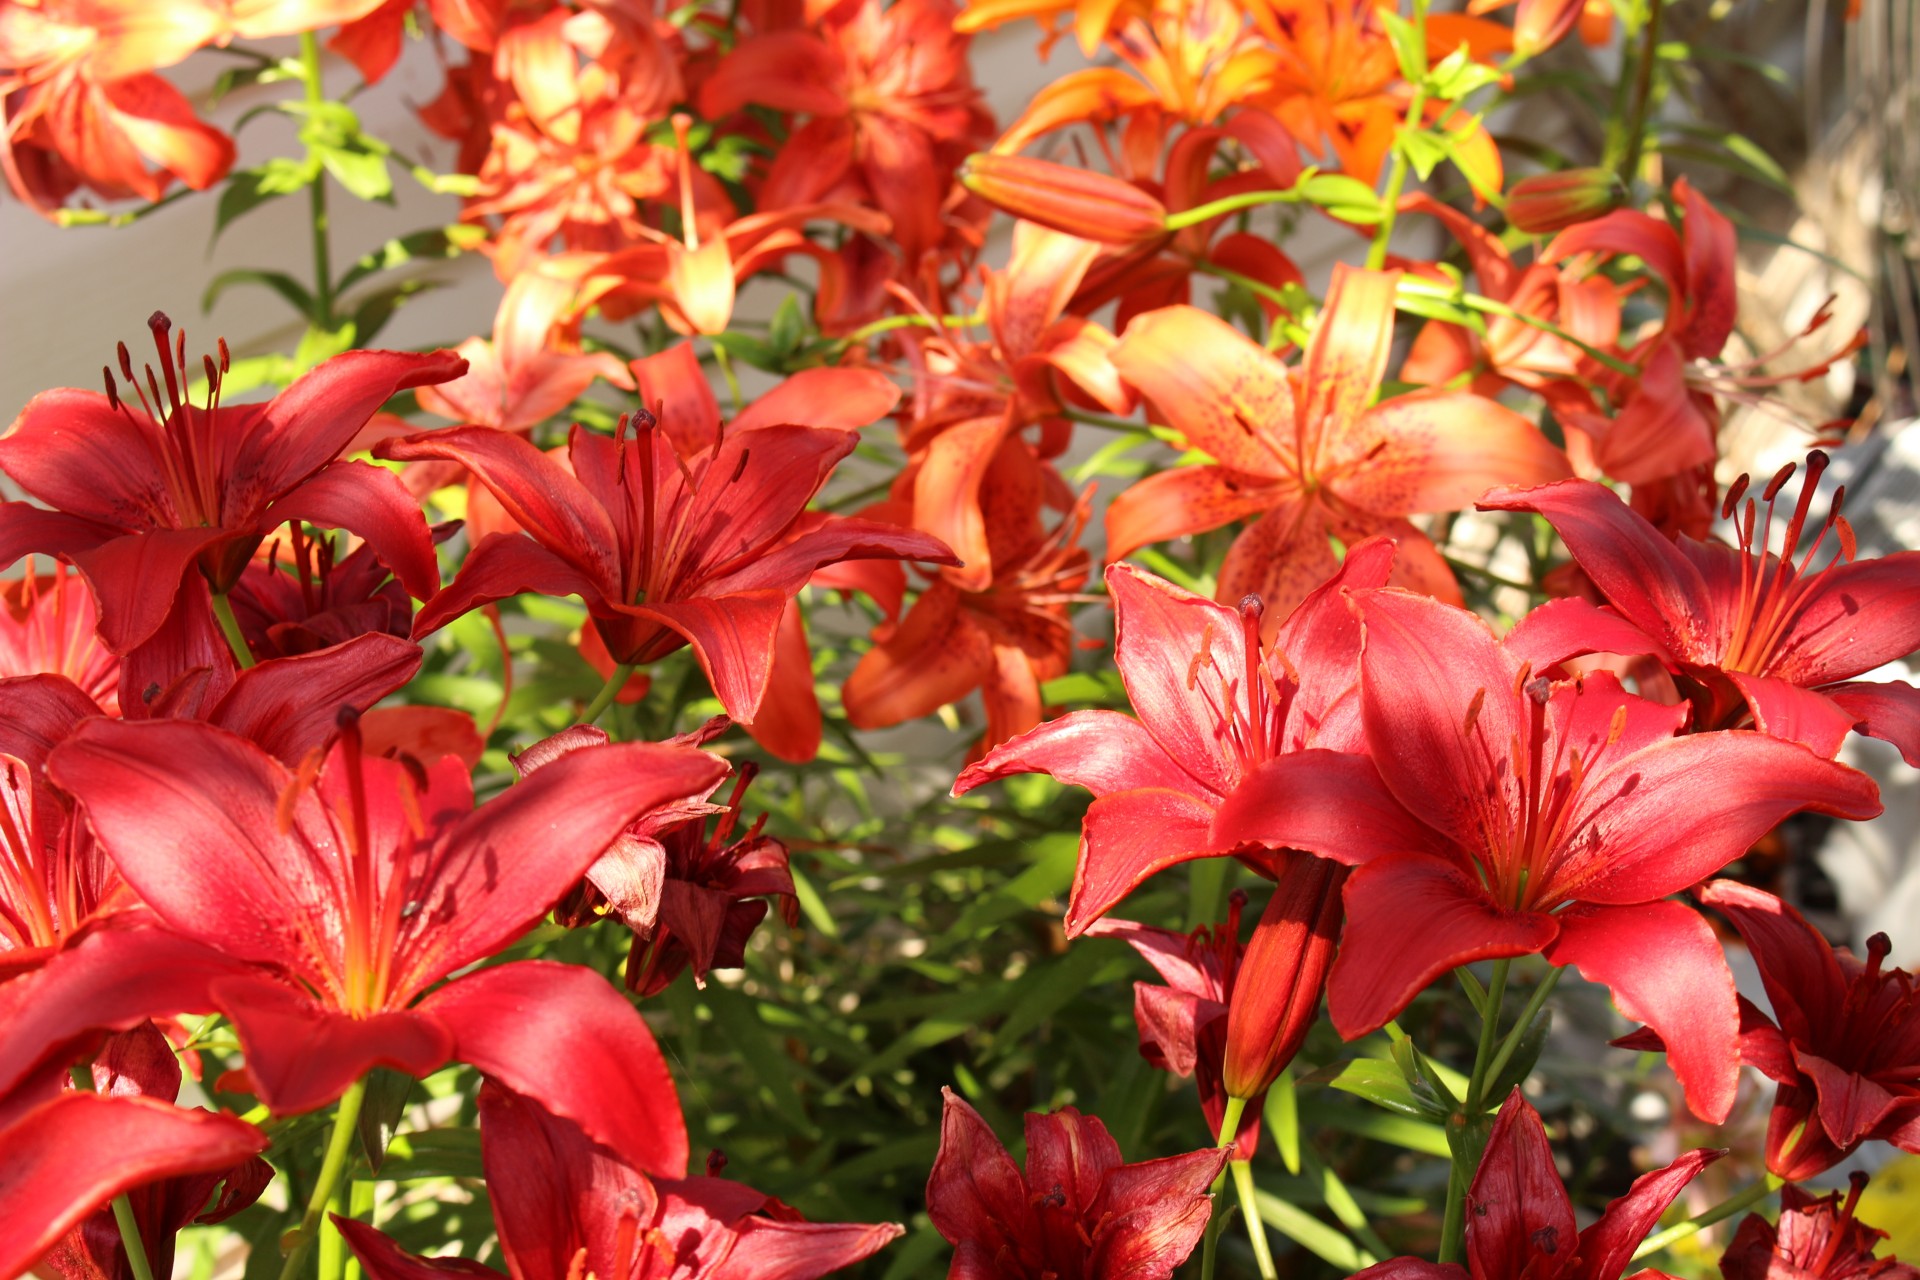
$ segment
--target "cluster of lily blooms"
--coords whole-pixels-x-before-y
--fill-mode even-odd
[[[128,1214],[154,1274],[169,1274],[175,1232],[246,1208],[272,1178],[255,1124],[175,1104],[197,1014],[231,1023],[246,1064],[217,1083],[277,1116],[358,1105],[369,1071],[477,1067],[484,1160],[505,1263],[513,1275],[812,1277],[872,1255],[899,1227],[815,1223],[691,1158],[674,1082],[634,1004],[599,973],[539,960],[485,965],[543,916],[632,930],[626,985],[641,996],[740,960],[769,903],[794,904],[785,848],[740,818],[746,773],[703,747],[737,723],[778,759],[811,759],[822,738],[801,589],[860,590],[884,618],[841,693],[855,728],[895,725],[980,692],[986,731],[955,792],[1035,771],[1092,792],[1065,929],[1130,941],[1166,982],[1137,990],[1142,1052],[1197,1083],[1217,1148],[1129,1165],[1097,1118],[1029,1115],[1024,1172],[977,1113],[950,1093],[928,1203],[961,1277],[1168,1277],[1202,1238],[1216,1177],[1258,1143],[1259,1102],[1326,1003],[1342,1038],[1376,1032],[1458,965],[1537,954],[1605,986],[1708,1122],[1727,1118],[1744,1064],[1778,1082],[1766,1153],[1771,1173],[1798,1182],[1874,1141],[1920,1152],[1920,994],[1877,937],[1862,963],[1767,893],[1716,876],[1784,818],[1806,810],[1861,821],[1881,810],[1874,783],[1834,759],[1850,732],[1883,737],[1920,764],[1920,691],[1857,678],[1920,646],[1920,551],[1859,560],[1839,495],[1814,512],[1822,454],[1753,491],[1716,485],[1721,414],[1779,376],[1720,361],[1735,317],[1733,227],[1682,180],[1667,219],[1628,209],[1592,174],[1520,183],[1505,236],[1428,195],[1398,193],[1370,216],[1434,218],[1458,244],[1491,320],[1429,320],[1395,364],[1396,300],[1456,279],[1419,260],[1339,267],[1316,305],[1283,250],[1233,220],[1335,171],[1373,190],[1414,94],[1372,0],[987,0],[810,0],[653,14],[625,4],[428,0],[425,19],[456,46],[427,122],[459,143],[473,221],[507,290],[492,337],[434,353],[348,351],[261,404],[221,403],[226,347],[191,364],[184,336],[156,314],[146,367],[122,344],[99,389],[37,395],[0,440],[0,469],[31,499],[0,505],[0,565],[17,565],[0,631],[0,1274],[124,1275]],[[393,66],[414,0],[4,0],[0,15],[5,174],[37,207],[216,183],[234,152],[155,71],[208,44],[322,28],[370,81]],[[418,672],[422,640],[467,614],[531,592],[585,603],[581,650],[620,699],[644,698],[648,664],[689,646],[727,716],[670,743],[616,742],[586,722],[520,752],[517,783],[476,807],[470,775],[489,731],[453,709],[382,705]],[[1578,1233],[1538,1117],[1517,1093],[1502,1106],[1467,1197],[1467,1266],[1392,1259],[1368,1275],[1609,1280],[1711,1152],[1682,1155]],[[1048,716],[1041,685],[1069,669],[1091,506],[1055,469],[1081,417],[1140,413],[1189,454],[1118,493],[1104,516],[1116,663],[1133,709]],[[814,324],[840,363],[798,372],[724,422],[695,345],[730,329],[737,288],[799,256],[814,264]],[[1543,516],[1572,555],[1557,595],[1498,636],[1464,604],[1448,560],[1410,517],[1474,508]],[[1059,23],[1117,62],[1056,80],[997,141],[966,64],[970,31],[1024,16]],[[1847,1201],[1790,1193],[1780,1225],[1749,1221],[1724,1262],[1729,1280],[1889,1268]],[[1277,886],[1244,944],[1238,915],[1191,937],[1111,915],[1150,876],[1204,857],[1234,857]],[[1513,27],[1476,14],[1427,18],[1430,57],[1530,55],[1600,16],[1566,0],[1521,0]],[[808,509],[863,430],[892,413],[906,461],[883,500],[851,516]],[[1134,550],[1237,523],[1210,600],[1122,562]],[[581,338],[581,321],[653,312],[686,340],[626,363]],[[599,379],[640,399],[612,434],[574,425],[561,452],[534,435]],[[1507,185],[1479,118],[1433,108],[1463,172],[1485,193]],[[1264,343],[1190,304],[1196,275],[1249,288],[1269,329]],[[1737,996],[1721,944],[1695,902],[1730,920],[1759,962],[1773,1017]],[[434,1275],[367,1224],[336,1220],[369,1276]],[[1073,127],[1092,134],[1106,172],[1022,154]],[[422,499],[464,483],[466,528],[429,525]],[[995,209],[1019,215],[1005,267],[979,265]],[[380,412],[406,389],[453,428],[423,429]],[[1659,313],[1636,329],[1622,315],[1650,277]],[[1561,442],[1494,396],[1550,407]],[[319,1204],[289,1247],[312,1249]]]

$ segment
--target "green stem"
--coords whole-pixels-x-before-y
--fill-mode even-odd
[[[1219,1206],[1218,1197],[1228,1177],[1228,1169],[1224,1167],[1210,1186],[1210,1194],[1215,1197],[1215,1208],[1208,1223],[1203,1242],[1202,1263],[1202,1280],[1213,1280],[1217,1259],[1219,1238],[1223,1234],[1227,1215]],[[1229,1096],[1226,1101],[1224,1113],[1217,1135],[1216,1149],[1226,1149],[1233,1145],[1247,1102],[1244,1098]],[[1254,1230],[1264,1230],[1256,1226]]]
[[[1270,302],[1291,314],[1291,309],[1285,295],[1280,291],[1258,280],[1213,263],[1201,262],[1194,265],[1195,271],[1241,286],[1253,294]]]
[[[1461,1126],[1475,1126],[1483,1119],[1486,1108],[1484,1095],[1496,1049],[1502,1004],[1512,962],[1509,958],[1494,961],[1491,978],[1482,1003],[1482,1024],[1473,1067],[1460,1109],[1450,1119],[1450,1123]],[[1475,1144],[1470,1142],[1455,1146],[1448,1186],[1439,1260],[1443,1263],[1459,1261],[1463,1254],[1464,1202],[1466,1190],[1475,1171],[1466,1162],[1477,1159],[1478,1153],[1471,1149]]]
[[[1074,422],[1108,430],[1135,433],[1147,431],[1145,424],[1134,422],[1099,414],[1068,408],[1063,408],[1058,415]]]
[[[1382,218],[1369,249],[1366,266],[1377,271],[1384,266],[1397,215],[1397,206],[1405,185],[1410,163],[1406,148],[1396,136],[1387,185],[1381,201]],[[1424,111],[1426,103],[1426,87],[1424,79],[1414,84],[1402,131],[1424,128]],[[1414,0],[1411,24],[1417,35],[1418,48],[1413,52],[1416,65],[1425,66],[1428,60],[1425,39],[1427,0]]]
[[[334,323],[334,297],[330,258],[329,230],[324,168],[317,167],[309,187],[310,211],[315,280],[313,296],[314,314],[311,318],[314,329],[331,331]],[[325,103],[318,39],[312,31],[300,35],[301,64],[306,104],[315,111]]]
[[[900,328],[913,327],[936,327],[934,321],[920,314],[900,314],[879,319],[848,334],[842,341],[849,345],[859,345],[874,336]],[[942,316],[938,318],[938,328],[965,328],[980,324],[984,318],[978,314],[963,316]]]
[[[582,713],[580,724],[593,724],[613,702],[618,693],[635,671],[634,664],[617,664],[600,690]]]
[[[1564,971],[1562,967],[1553,967],[1537,985],[1515,1024],[1501,1044],[1488,1070],[1488,1080],[1498,1080],[1520,1043],[1527,1034],[1545,1001],[1557,984]]]
[[[1229,196],[1167,216],[1164,223],[1165,229],[1170,232],[1178,231],[1236,211],[1273,204],[1298,203],[1303,199],[1303,191],[1296,187],[1284,189],[1244,192]]]
[[[713,343],[713,350],[717,364],[728,387],[735,415],[739,414],[744,408],[744,401],[740,384],[732,366],[731,358],[723,346]]]
[[[1510,959],[1501,959],[1494,962],[1488,987],[1480,1037],[1464,1103],[1468,1116],[1476,1116],[1485,1110],[1486,1104],[1483,1092],[1490,1077],[1489,1069],[1496,1046],[1503,999],[1512,963]]]
[[[1262,1280],[1277,1280],[1277,1273],[1270,1250],[1266,1232],[1255,1197],[1256,1189],[1250,1161],[1232,1161],[1229,1166],[1243,1215],[1246,1219],[1248,1231],[1259,1274]]]
[[[343,1238],[337,1230],[323,1230],[317,1245],[316,1269],[320,1280],[343,1280],[348,1251]],[[326,1212],[330,1219],[333,1215],[345,1216],[349,1213],[348,1190],[352,1182],[349,1178],[335,1187],[326,1204]]]
[[[1226,1148],[1233,1145],[1247,1105],[1247,1099],[1233,1096],[1229,1096],[1226,1100],[1224,1114],[1217,1137],[1217,1148]]]
[[[213,613],[238,665],[243,669],[252,668],[256,662],[240,625],[234,613],[228,596],[224,593],[216,593],[211,596]]]
[[[111,1207],[134,1280],[155,1280],[128,1195],[124,1192],[112,1198]],[[80,1065],[72,1068],[70,1073],[77,1089],[88,1092],[95,1092],[90,1065]]]
[[[1654,69],[1657,63],[1663,11],[1663,0],[1648,0],[1648,14],[1636,63],[1632,93],[1622,131],[1619,136],[1619,152],[1612,167],[1624,184],[1631,187],[1638,168],[1645,140],[1646,118],[1653,94]]]
[[[1482,566],[1443,553],[1442,557],[1451,568],[1458,572],[1465,572],[1494,586],[1504,587],[1524,592],[1530,595],[1542,594],[1539,588],[1498,574]]]
[[[1632,1260],[1639,1260],[1757,1204],[1769,1196],[1784,1184],[1784,1180],[1770,1173],[1763,1179],[1717,1205],[1692,1218],[1664,1229],[1647,1238],[1634,1252]]]
[[[308,1253],[314,1246],[322,1228],[326,1208],[346,1174],[358,1120],[367,1089],[365,1077],[355,1082],[341,1097],[320,1172],[297,1231],[296,1241],[280,1272],[280,1280],[297,1280],[303,1270]]]

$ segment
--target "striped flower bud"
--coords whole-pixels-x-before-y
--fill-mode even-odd
[[[1223,1082],[1229,1096],[1252,1099],[1264,1091],[1296,1055],[1317,1015],[1322,990],[1335,953],[1343,916],[1341,892],[1348,868],[1327,859],[1296,851],[1285,851],[1286,866],[1241,959],[1230,998]]]
[[[1507,216],[1511,226],[1530,234],[1547,234],[1602,216],[1619,206],[1626,192],[1611,170],[1602,168],[1577,168],[1530,176],[1515,184],[1508,197]]]
[[[1128,245],[1149,241],[1165,233],[1166,209],[1157,198],[1131,183],[1115,177],[1030,157],[981,153],[971,156],[960,169],[959,180],[966,189],[1006,212],[1057,231],[1105,244]]]

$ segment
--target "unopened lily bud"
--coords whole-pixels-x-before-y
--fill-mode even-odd
[[[1166,209],[1158,199],[1131,183],[1118,178],[1039,159],[1014,155],[974,154],[962,166],[958,179],[966,189],[1006,212],[1057,231],[1101,243],[1127,245],[1148,241],[1165,233]]]
[[[1557,44],[1570,33],[1584,11],[1585,0],[1519,0],[1514,22],[1514,50],[1523,57],[1531,57]]]
[[[1241,959],[1230,1000],[1223,1082],[1230,1097],[1255,1098],[1272,1083],[1297,1053],[1315,1019],[1327,974],[1335,953],[1343,918],[1342,891],[1348,868],[1325,858],[1288,850],[1286,867]]]
[[[1528,177],[1515,184],[1508,198],[1507,217],[1512,226],[1530,234],[1548,234],[1601,216],[1620,206],[1626,192],[1611,170],[1601,168],[1578,168]]]

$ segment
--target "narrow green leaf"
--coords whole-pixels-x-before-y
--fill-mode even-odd
[[[255,284],[272,290],[288,302],[304,320],[310,318],[313,311],[312,297],[306,288],[296,280],[283,272],[245,268],[237,268],[221,272],[209,283],[201,298],[201,310],[209,313],[221,295],[234,284]]]
[[[1301,1168],[1301,1139],[1298,1097],[1292,1067],[1287,1067],[1276,1079],[1269,1090],[1263,1112],[1263,1119],[1289,1174],[1298,1175]]]
[[[1263,1189],[1256,1189],[1255,1198],[1263,1223],[1333,1266],[1349,1274],[1364,1267],[1361,1252],[1347,1236],[1334,1227]]]

